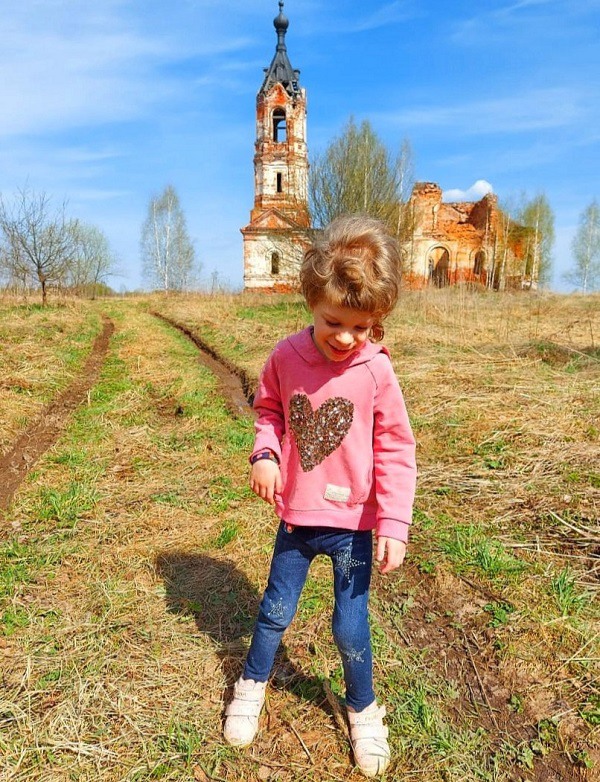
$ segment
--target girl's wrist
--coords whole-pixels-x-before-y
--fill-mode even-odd
[[[253,465],[257,462],[263,460],[270,460],[279,465],[279,460],[276,454],[272,450],[265,448],[252,454],[249,459],[251,465]]]

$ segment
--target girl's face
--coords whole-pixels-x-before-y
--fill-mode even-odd
[[[330,361],[342,361],[361,348],[368,339],[369,330],[375,322],[375,318],[369,313],[344,307],[333,306],[325,302],[320,302],[312,308],[314,325],[313,340],[320,353]]]

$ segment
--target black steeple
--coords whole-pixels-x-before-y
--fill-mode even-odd
[[[283,13],[284,2],[279,0],[279,13],[273,22],[278,37],[276,51],[274,57],[269,67],[265,69],[266,76],[259,92],[265,93],[273,86],[280,82],[292,97],[300,93],[300,89],[298,80],[300,71],[293,69],[289,60],[285,43],[285,35],[289,25],[289,21]]]

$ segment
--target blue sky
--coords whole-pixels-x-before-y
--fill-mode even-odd
[[[171,183],[178,191],[205,279],[216,271],[235,288],[242,284],[242,228],[252,207],[256,93],[275,50],[276,37],[272,22],[279,9],[275,0],[99,0],[3,0],[0,57],[0,189],[6,199],[25,184],[68,202],[68,214],[101,227],[119,258],[123,275],[111,281],[116,290],[140,286],[139,236],[150,198]],[[581,212],[600,192],[600,0],[453,0],[286,0],[284,11],[291,22],[286,39],[289,57],[308,93],[308,150],[318,153],[340,132],[350,116],[368,120],[390,149],[398,149],[404,137],[412,142],[417,180],[437,182],[456,199],[484,179],[502,201],[544,191],[556,216],[555,288],[561,290],[560,275],[571,263],[571,242]]]

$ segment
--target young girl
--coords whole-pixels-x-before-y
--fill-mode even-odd
[[[343,663],[350,736],[356,763],[367,777],[384,773],[390,759],[383,707],[378,706],[373,689],[368,604],[372,559],[372,531],[376,536],[376,558],[383,574],[396,569],[404,560],[416,480],[415,445],[403,399],[387,349],[375,343],[383,337],[382,321],[394,308],[399,292],[400,260],[397,245],[380,222],[362,215],[337,218],[305,253],[300,275],[301,288],[313,317],[313,325],[277,344],[264,367],[254,405],[258,413],[250,479],[251,490],[274,507],[281,521],[276,538],[270,573],[243,673],[234,688],[234,697],[226,709],[225,738],[232,745],[247,746],[256,734],[267,682],[281,638],[293,617],[312,559],[322,553],[332,560],[335,602],[331,629]]]

